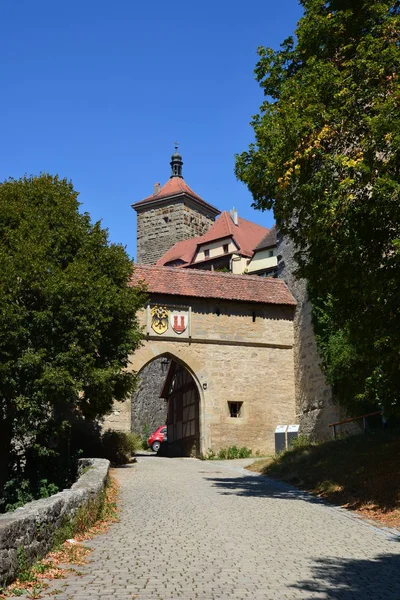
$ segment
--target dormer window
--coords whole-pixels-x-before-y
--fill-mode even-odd
[[[210,254],[210,250],[209,249],[205,249],[204,252],[204,256],[205,258],[209,258]]]
[[[224,244],[223,246],[223,250],[224,254],[227,254],[229,251],[229,246],[228,244]]]

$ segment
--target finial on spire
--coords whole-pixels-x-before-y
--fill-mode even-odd
[[[182,166],[183,164],[182,157],[178,152],[178,142],[174,142],[175,152],[172,156],[171,158],[171,162],[170,163],[172,172],[171,173],[171,178],[176,177],[178,177],[183,178],[182,171]]]

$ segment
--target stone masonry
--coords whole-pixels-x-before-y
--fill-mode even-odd
[[[305,279],[300,280],[295,277],[296,262],[294,258],[294,245],[289,239],[278,234],[278,277],[284,280],[295,299],[297,303],[294,320],[294,357],[296,401],[296,422],[300,423],[302,433],[317,439],[325,439],[332,435],[328,424],[342,419],[339,407],[333,403],[331,390],[320,367],[321,361],[317,347],[312,324],[312,306],[307,295],[307,284]]]
[[[159,396],[164,383],[169,362],[164,359],[155,359],[154,361],[145,366],[139,374],[139,379],[138,386],[131,399],[131,431],[136,434],[143,436],[146,427],[152,432],[165,423],[167,415],[167,402]]]
[[[0,583],[10,581],[17,576],[20,565],[18,560],[19,554],[23,552],[27,566],[32,565],[36,559],[44,556],[51,548],[56,530],[77,513],[78,509],[97,499],[105,488],[109,467],[109,461],[105,459],[80,459],[80,471],[86,469],[72,487],[49,497],[30,502],[14,511],[0,515]]]
[[[246,446],[255,451],[270,453],[274,450],[274,431],[278,424],[295,422],[294,382],[293,373],[293,308],[289,306],[271,305],[252,305],[248,303],[189,298],[180,299],[174,295],[174,304],[190,304],[191,314],[191,337],[184,339],[179,336],[172,338],[154,334],[147,335],[141,348],[132,356],[130,368],[137,372],[154,359],[166,356],[185,366],[194,378],[200,395],[200,450],[203,454],[210,448],[217,450],[231,445]],[[114,415],[112,425],[106,418],[105,427],[111,426],[119,429],[130,430],[131,399],[122,406],[118,403],[119,416],[117,428]],[[229,413],[228,405],[230,401],[243,402],[241,418],[232,418]],[[151,301],[167,307],[172,298],[152,295]],[[140,318],[142,325],[146,324],[147,311],[141,311]]]
[[[208,214],[207,210],[201,211],[198,205],[187,201],[168,199],[161,200],[157,207],[144,205],[136,207],[137,215],[137,262],[143,264],[154,264],[168,250],[177,242],[205,234],[214,222],[214,217]]]

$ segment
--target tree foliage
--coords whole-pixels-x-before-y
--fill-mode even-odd
[[[71,416],[93,419],[105,415],[111,408],[113,399],[122,400],[134,386],[135,375],[125,370],[129,356],[140,344],[141,334],[136,315],[144,300],[143,291],[127,286],[132,272],[132,264],[123,247],[109,242],[107,231],[98,223],[92,224],[88,214],[79,214],[77,196],[71,183],[49,175],[4,181],[0,186],[0,384],[0,489],[5,479],[10,460],[11,443],[17,448],[36,448],[36,456],[51,455],[57,459],[60,440],[65,440],[64,449],[69,445]]]
[[[318,341],[326,374],[339,400],[355,412],[360,402],[394,408],[400,402],[400,201],[400,101],[398,72],[400,63],[399,28],[400,3],[387,0],[301,0],[305,14],[297,25],[296,38],[287,38],[278,51],[259,47],[259,60],[255,72],[266,98],[252,122],[255,133],[255,143],[236,159],[236,175],[250,187],[256,207],[262,210],[273,208],[281,231],[292,239],[297,247],[298,275],[308,280]]]

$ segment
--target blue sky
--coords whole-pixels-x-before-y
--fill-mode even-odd
[[[136,253],[136,218],[130,205],[150,194],[156,181],[165,183],[170,174],[169,160],[176,139],[184,161],[183,176],[194,191],[222,211],[236,206],[241,216],[269,227],[273,221],[272,215],[253,210],[251,194],[234,176],[234,154],[245,150],[253,138],[250,120],[262,101],[262,93],[253,76],[259,45],[277,46],[294,30],[301,13],[297,0],[250,0],[243,2],[220,0],[196,2],[168,1],[138,2],[134,0],[69,0],[65,2],[50,0],[3,0],[0,5],[0,65],[1,79],[0,180],[45,171],[71,179],[80,196],[83,209],[110,230],[110,240],[124,244],[132,258]]]

